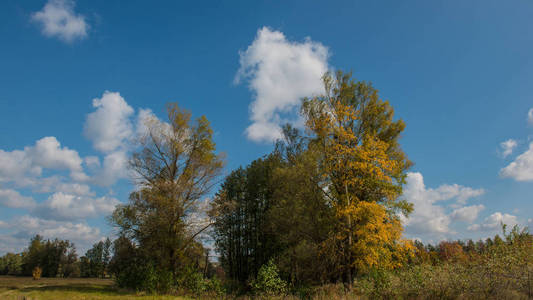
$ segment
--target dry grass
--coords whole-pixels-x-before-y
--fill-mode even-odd
[[[58,300],[65,299],[82,300],[94,299],[115,300],[134,299],[145,300],[149,299],[158,300],[163,300],[178,299],[183,300],[188,298],[165,295],[146,295],[118,289],[113,286],[113,281],[108,279],[80,278],[42,278],[39,280],[34,280],[30,277],[22,277],[0,276],[0,299],[10,299],[17,300],[21,299],[44,300]]]

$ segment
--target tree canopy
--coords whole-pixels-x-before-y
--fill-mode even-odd
[[[167,272],[175,281],[179,272],[190,265],[190,261],[203,254],[202,247],[195,238],[211,224],[198,218],[198,204],[215,183],[215,179],[220,173],[224,164],[223,157],[215,152],[215,144],[212,139],[212,131],[206,118],[202,116],[192,122],[190,112],[181,109],[175,104],[168,104],[167,109],[168,121],[163,122],[155,118],[147,120],[144,133],[138,140],[138,150],[131,156],[130,167],[135,177],[138,189],[131,193],[129,203],[117,207],[110,220],[120,229],[120,235],[133,241],[139,253],[145,257],[159,273]]]

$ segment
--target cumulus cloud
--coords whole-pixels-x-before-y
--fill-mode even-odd
[[[85,135],[92,141],[95,149],[105,153],[111,152],[122,146],[133,134],[133,130],[130,117],[134,112],[133,108],[129,105],[119,93],[106,91],[101,98],[97,98],[93,99],[93,106],[97,110],[87,115],[84,131]]]
[[[512,154],[512,153],[518,144],[517,141],[516,141],[512,139],[509,139],[499,144],[502,149],[502,155],[504,158]]]
[[[31,18],[35,22],[39,23],[42,27],[42,32],[45,36],[52,37],[56,37],[65,42],[70,43],[77,39],[86,38],[89,27],[85,20],[84,16],[74,12],[75,1],[67,0],[49,0],[45,5],[42,10],[34,13]]]
[[[471,223],[475,221],[477,218],[479,213],[485,208],[484,205],[479,204],[481,205],[475,205],[462,207],[454,210],[451,214],[450,217],[454,220],[462,221]]]
[[[405,187],[403,195],[408,202],[413,203],[414,207],[414,211],[407,219],[403,219],[406,229],[406,233],[414,235],[431,234],[443,237],[454,232],[450,228],[450,223],[454,220],[468,221],[473,220],[477,217],[477,213],[482,209],[482,206],[468,207],[458,208],[449,215],[444,207],[437,202],[450,200],[454,199],[457,204],[464,204],[469,198],[476,197],[484,193],[484,189],[475,189],[458,185],[442,185],[435,189],[426,188],[422,174],[417,172],[409,172],[407,178],[407,183]]]
[[[29,238],[36,233],[54,238],[75,239],[70,237],[82,236],[77,240],[93,243],[99,239],[99,232],[83,223],[71,223],[75,220],[82,220],[109,215],[120,201],[110,196],[99,196],[91,189],[95,185],[111,188],[119,179],[131,177],[127,166],[129,154],[134,148],[132,142],[136,135],[147,134],[146,121],[162,122],[148,109],[140,109],[137,114],[119,93],[105,92],[100,98],[93,99],[94,111],[87,115],[84,126],[84,134],[92,141],[94,149],[98,151],[97,155],[82,157],[74,150],[64,146],[55,137],[50,136],[37,140],[34,145],[10,151],[0,150],[0,206],[12,208],[24,209],[31,215],[23,218],[31,224],[38,224],[34,227],[14,226],[19,220],[7,222],[1,220],[2,233],[9,229],[14,233],[6,234],[0,233],[0,253],[14,249],[21,245],[26,246]],[[49,194],[35,199],[25,196],[28,192]],[[169,124],[163,123],[163,134]]]
[[[94,196],[95,193],[91,191],[90,186],[86,184],[72,183],[59,183],[55,188],[56,191],[80,196]]]
[[[474,224],[468,227],[468,230],[475,231],[493,231],[497,230],[501,228],[501,224],[505,224],[511,227],[519,223],[516,216],[508,214],[507,213],[503,214],[500,212],[495,212],[484,220],[483,224]]]
[[[26,151],[17,150],[9,151],[0,150],[0,182],[15,181],[20,180],[28,173],[32,176],[39,176],[42,172],[42,168],[34,164],[31,158]]]
[[[308,38],[301,42],[289,41],[282,32],[272,30],[266,27],[259,29],[254,41],[245,51],[240,52],[240,67],[235,78],[236,83],[246,79],[249,88],[253,93],[254,99],[250,106],[250,118],[252,123],[246,130],[247,137],[254,141],[272,141],[281,137],[280,125],[292,120],[282,117],[291,113],[300,102],[301,98],[323,93],[322,75],[329,70],[328,64],[329,52],[327,47]]]
[[[11,208],[32,208],[35,204],[34,198],[30,197],[22,196],[18,191],[11,189],[0,189],[0,205]]]
[[[56,192],[50,196],[47,200],[39,205],[36,209],[34,213],[44,219],[65,220],[70,220],[90,218],[110,214],[119,202],[117,199],[105,196],[96,198],[71,194],[60,192]]]
[[[116,183],[117,180],[124,178],[128,178],[128,154],[124,151],[117,151],[106,155],[104,158],[102,167],[96,171],[95,175],[93,178],[93,182],[98,185],[103,186],[110,186]]]
[[[75,243],[78,253],[83,253],[96,241],[102,239],[99,228],[94,228],[84,223],[77,223],[53,220],[48,220],[25,215],[13,219],[5,223],[4,229],[10,231],[6,234],[0,235],[0,253],[11,252],[20,252],[27,246],[30,238],[37,234],[41,235],[46,239],[60,238],[69,240]]]
[[[82,169],[82,161],[77,152],[66,147],[61,147],[59,141],[54,137],[46,137],[37,141],[35,146],[27,149],[27,151],[35,165],[41,167],[56,170],[61,170],[66,169],[71,171],[71,176],[77,180],[84,180],[86,177]]]
[[[41,175],[43,168],[54,170],[69,170],[71,178],[75,180],[82,181],[88,179],[82,168],[82,160],[77,152],[66,147],[62,147],[58,140],[54,136],[45,137],[37,141],[34,146],[26,147],[22,150],[14,150],[10,152],[2,150],[0,150],[0,182],[14,182],[21,186],[31,185],[35,183],[35,178]]]
[[[84,162],[86,166],[90,169],[94,169],[100,167],[100,159],[96,156],[88,156],[84,158]]]
[[[529,146],[528,150],[518,156],[515,160],[505,167],[500,170],[500,176],[505,178],[507,177],[512,178],[518,181],[533,181],[533,141]]]

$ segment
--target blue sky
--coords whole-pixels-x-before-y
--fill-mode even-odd
[[[325,70],[352,70],[355,78],[372,82],[407,125],[401,144],[413,163],[403,197],[415,204],[415,213],[405,221],[407,237],[431,242],[459,238],[483,238],[498,232],[499,221],[529,225],[533,216],[533,151],[530,147],[533,130],[533,65],[532,2],[527,0],[505,1],[285,1],[158,1],[4,1],[0,2],[0,253],[21,250],[33,234],[73,239],[82,254],[91,244],[112,232],[105,219],[116,203],[125,202],[132,187],[123,166],[131,149],[129,142],[139,129],[139,120],[147,116],[164,117],[165,102],[176,101],[197,116],[204,114],[211,121],[218,150],[227,153],[226,173],[271,151],[277,126],[286,120],[299,124],[295,112],[299,97],[320,93],[319,75]]]

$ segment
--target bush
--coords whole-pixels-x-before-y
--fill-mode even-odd
[[[287,283],[280,278],[278,269],[271,259],[268,263],[262,266],[259,271],[256,279],[251,282],[252,290],[256,293],[264,293],[270,295],[277,295],[286,293],[287,289]]]
[[[182,273],[177,282],[178,288],[182,289],[186,291],[195,295],[209,294],[215,296],[219,296],[225,293],[225,290],[221,282],[216,277],[209,279],[204,277],[203,275],[192,268],[188,268]]]
[[[37,267],[34,268],[32,272],[32,276],[34,280],[39,280],[41,278],[42,270],[41,268],[37,266]]]

